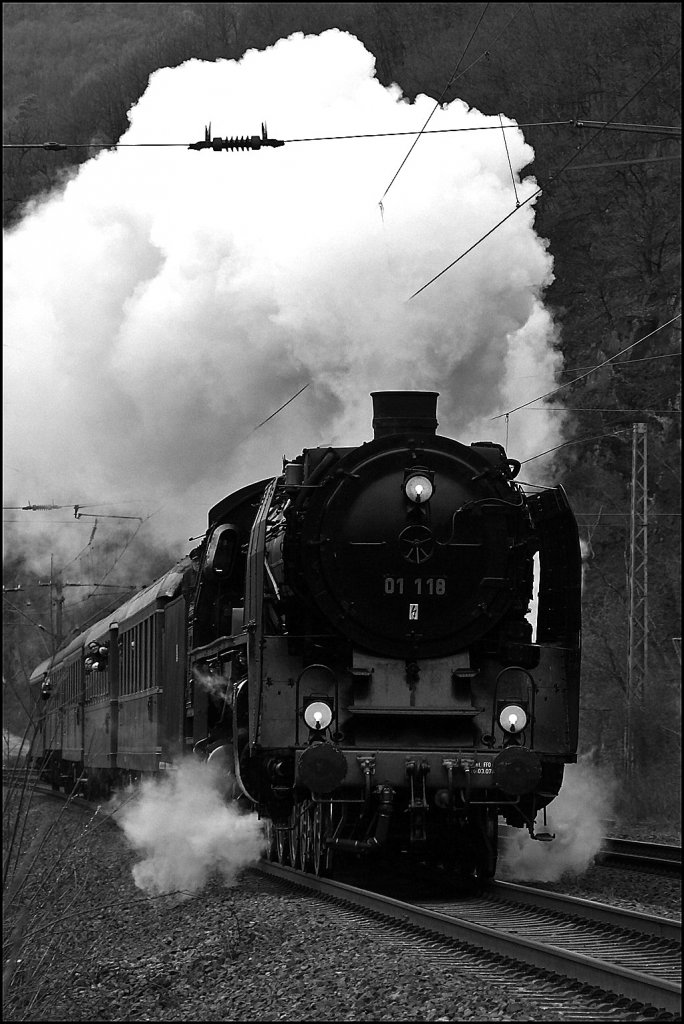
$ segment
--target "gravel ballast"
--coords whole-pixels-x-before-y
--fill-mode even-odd
[[[330,903],[280,889],[277,884],[247,869],[230,888],[215,877],[193,897],[172,894],[151,898],[135,886],[131,869],[139,858],[118,829],[108,824],[98,828],[90,813],[37,797],[27,818],[26,850],[41,821],[57,823],[40,850],[34,843],[35,864],[13,900],[10,882],[4,920],[5,961],[4,1020],[58,1021],[196,1021],[537,1020],[566,1019],[508,991],[495,990],[480,978],[459,974],[412,955],[410,946],[390,936],[381,943],[369,941],[363,925],[354,926]],[[648,880],[645,892],[636,891],[645,876],[613,871],[611,884],[647,905],[653,897],[652,912],[673,911],[677,881],[655,877]],[[593,885],[598,885],[605,869],[598,869]]]

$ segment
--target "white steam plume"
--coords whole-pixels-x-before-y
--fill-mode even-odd
[[[550,833],[555,833],[555,839],[549,843],[532,840],[526,829],[516,830],[508,840],[499,861],[498,878],[520,881],[556,881],[565,873],[580,875],[592,866],[595,855],[599,852],[605,829],[603,821],[610,817],[617,781],[591,764],[590,755],[573,764],[565,766],[564,781],[559,795],[547,808],[547,821]],[[540,812],[537,819],[537,831],[542,816]]]
[[[306,445],[361,442],[371,437],[370,391],[408,388],[440,391],[439,431],[465,441],[506,439],[504,421],[489,422],[519,400],[521,378],[529,378],[523,398],[551,389],[561,359],[541,296],[553,278],[546,243],[535,234],[533,202],[524,206],[488,239],[414,300],[408,298],[515,207],[515,194],[497,110],[487,117],[457,99],[435,112],[429,129],[487,126],[495,129],[423,136],[384,199],[384,221],[377,204],[410,146],[411,137],[291,143],[257,152],[197,152],[179,148],[126,148],[101,154],[81,167],[62,193],[35,205],[5,240],[6,494],[17,501],[139,501],[147,512],[164,505],[153,523],[157,537],[178,540],[203,531],[207,508],[235,487],[280,471],[280,455],[294,456]],[[385,89],[375,78],[373,57],[354,36],[334,29],[317,36],[296,35],[235,61],[191,62],[152,74],[147,90],[131,111],[124,143],[195,141],[210,120],[213,135],[253,135],[266,119],[270,135],[279,139],[416,131],[435,105],[427,95],[408,103],[397,85]],[[521,460],[559,442],[559,417],[537,413],[525,434],[511,418],[510,455]],[[536,189],[536,182],[519,174],[534,156],[519,129],[508,129],[505,136],[521,202]],[[309,381],[312,386],[262,429],[250,431]]]
[[[211,876],[218,874],[227,886],[234,884],[240,871],[259,860],[265,844],[262,823],[254,813],[242,813],[234,803],[226,803],[223,796],[224,784],[222,769],[206,762],[187,760],[160,779],[143,781],[139,793],[130,800],[121,802],[117,818],[130,844],[144,858],[132,868],[136,886],[149,894],[158,895],[179,891],[189,893],[199,892]]]

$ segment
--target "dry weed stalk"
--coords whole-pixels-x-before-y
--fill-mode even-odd
[[[17,772],[15,787],[11,780],[4,810],[6,819],[3,900],[5,914],[3,942],[5,1013],[15,1019],[23,1019],[45,991],[52,973],[48,969],[58,956],[62,965],[72,943],[54,925],[70,916],[68,912],[82,900],[91,872],[87,861],[88,841],[95,814],[76,836],[64,817],[72,798],[67,799],[54,820],[33,800],[35,781],[28,785],[26,773],[21,778]],[[35,829],[34,836],[26,849],[25,838]],[[58,994],[51,987],[50,998]]]

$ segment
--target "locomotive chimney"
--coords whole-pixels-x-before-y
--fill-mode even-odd
[[[373,403],[373,419],[374,439],[398,433],[413,433],[425,435],[435,435],[438,423],[436,416],[436,409],[438,393],[429,392],[399,391],[371,392]]]

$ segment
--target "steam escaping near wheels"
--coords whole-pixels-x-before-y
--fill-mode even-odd
[[[592,765],[587,757],[574,764],[566,765],[561,792],[547,809],[547,820],[550,831],[556,835],[553,843],[533,842],[526,831],[516,831],[507,841],[500,855],[498,877],[503,880],[556,882],[564,873],[581,875],[592,865],[595,855],[599,852],[604,831],[603,820],[610,817],[613,797],[617,787],[617,780]]]
[[[220,877],[226,886],[235,885],[240,871],[257,862],[265,848],[266,841],[263,824],[254,813],[242,811],[236,803],[224,803],[222,768],[209,763],[187,760],[160,778],[145,780],[136,795],[121,804],[116,816],[130,845],[143,858],[132,868],[136,887],[151,895],[161,895],[176,892],[191,894],[199,892],[212,877]]]

